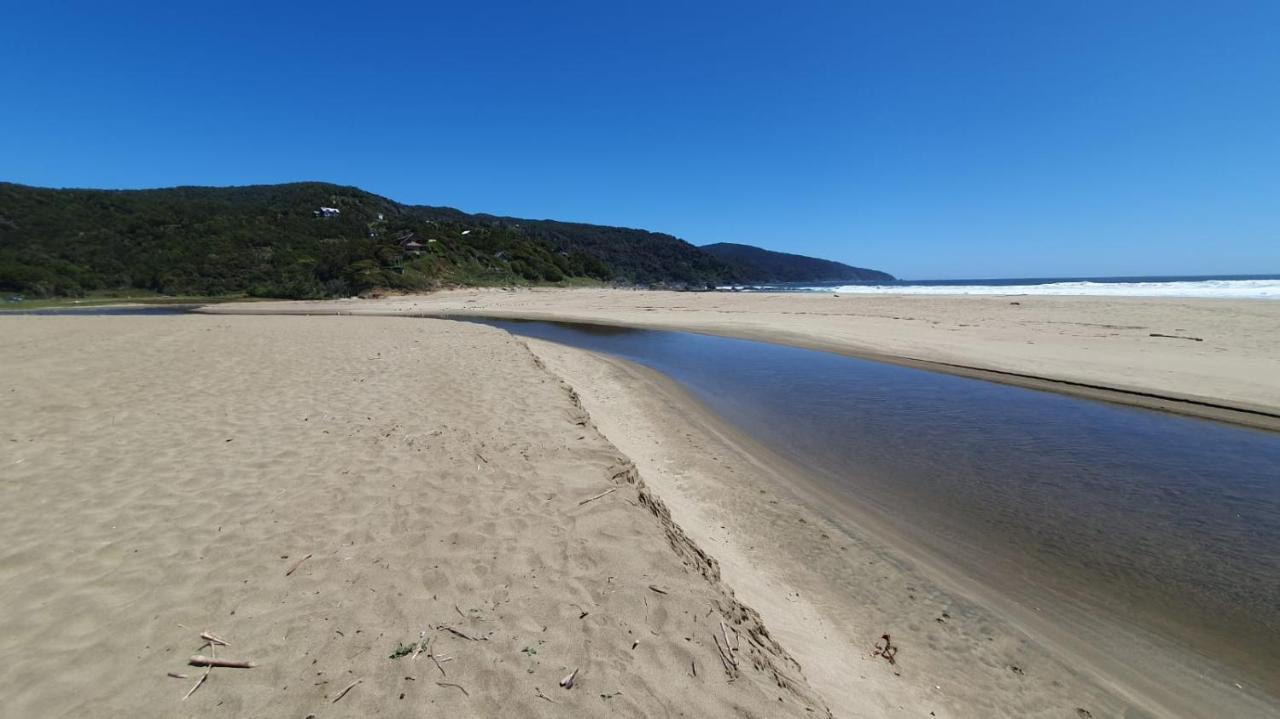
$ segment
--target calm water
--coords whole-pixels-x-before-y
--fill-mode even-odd
[[[1275,690],[1280,669],[1280,435],[1183,417],[765,343],[685,333],[535,322],[482,320],[515,333],[608,353],[651,367],[675,379],[724,418],[879,513],[942,557],[956,562],[981,579],[985,573],[1021,583],[1030,598],[1043,591],[1144,627],[1247,670]]]

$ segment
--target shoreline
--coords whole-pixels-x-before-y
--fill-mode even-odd
[[[981,702],[980,692],[999,693],[1014,668],[1022,691],[1090,698],[1080,706],[1096,716],[1118,716],[1130,709],[1155,716],[1214,716],[1225,710],[1238,716],[1263,716],[1275,702],[1269,695],[1240,691],[1225,665],[1215,665],[1157,636],[1090,613],[1059,597],[1053,606],[1033,606],[946,565],[942,559],[889,523],[727,423],[666,375],[624,360],[538,340],[523,340],[576,390],[606,436],[631,457],[694,539],[719,557],[727,579],[762,615],[806,669],[806,675],[833,708],[856,696],[895,696],[895,701],[916,701],[922,713],[948,704],[933,692],[935,679],[954,695],[953,716],[964,716]],[[912,654],[916,672],[893,687],[880,682],[891,677],[864,663],[879,628],[893,625]],[[779,522],[774,509],[745,499],[727,506],[715,493],[734,494],[742,483],[785,501],[787,520],[847,543],[840,551],[828,551],[795,533],[769,534]],[[867,565],[881,566],[878,592],[861,589]],[[989,646],[1004,641],[1005,666],[988,666]],[[796,612],[798,596],[779,596],[780,588],[802,587],[809,607]],[[916,601],[941,607],[945,623],[937,616],[916,616]],[[696,454],[709,454],[720,460],[718,466],[698,471]],[[1026,687],[1032,675],[1053,677],[1053,687]],[[659,449],[691,442],[697,452]],[[806,572],[799,568],[816,561],[822,570]],[[937,633],[961,633],[942,641]]]
[[[322,314],[433,317],[467,316],[566,322],[691,332],[768,342],[1085,398],[1280,432],[1280,335],[1280,303],[1208,299],[1186,300],[1133,298],[1043,297],[969,297],[917,295],[831,298],[780,293],[712,294],[617,290],[453,290],[439,293],[381,299],[262,303],[249,307],[217,306],[196,310],[208,314]],[[1196,322],[1198,332],[1231,317],[1238,318],[1210,345],[1166,339],[1140,322],[1171,324],[1170,333]],[[1096,332],[1122,336],[1123,345],[1107,346],[1112,337],[1063,335],[1044,328],[1056,325],[1095,325],[1100,312],[1110,324]],[[1030,351],[1027,347],[1054,342],[1049,350]],[[1016,306],[1017,319],[1001,317]],[[920,314],[905,321],[897,313]],[[986,323],[985,334],[972,329]],[[962,336],[938,338],[950,332]]]

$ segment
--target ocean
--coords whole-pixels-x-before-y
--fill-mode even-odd
[[[750,285],[729,285],[717,288],[726,291],[809,292],[827,292],[841,294],[933,294],[956,295],[1007,295],[1169,297],[1248,299],[1280,299],[1280,275],[1219,275],[1215,276],[1156,276],[1085,278],[1076,277],[938,280],[898,280],[886,282],[823,282]]]

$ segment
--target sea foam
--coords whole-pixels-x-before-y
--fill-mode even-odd
[[[798,286],[790,288],[794,291],[827,292],[850,294],[920,294],[943,295],[1057,295],[1216,298],[1251,299],[1280,299],[1280,279],[1249,279],[1241,280],[1158,281],[1140,282],[1074,281],[1050,282],[1039,284],[875,284],[824,286]]]

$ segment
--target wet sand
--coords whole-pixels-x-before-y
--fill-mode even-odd
[[[694,538],[720,559],[726,579],[751,603],[806,668],[813,685],[836,707],[871,706],[873,715],[1000,716],[1069,716],[1079,708],[1094,716],[1269,716],[1278,707],[1255,686],[1242,689],[1230,673],[1174,643],[1160,642],[1115,617],[1104,617],[1066,603],[1031,604],[960,572],[888,522],[725,423],[662,374],[624,360],[538,340],[526,340],[549,367],[572,384],[606,436],[630,456]],[[895,667],[884,666],[865,650],[885,631],[903,648]]]
[[[270,303],[209,308],[213,312],[298,312],[372,314],[476,314],[485,316],[587,322],[711,333],[839,352],[879,360],[1272,429],[1280,429],[1280,302],[1253,300],[1004,296],[833,296],[829,294],[703,293],[581,289],[495,290],[452,291],[372,300]]]

